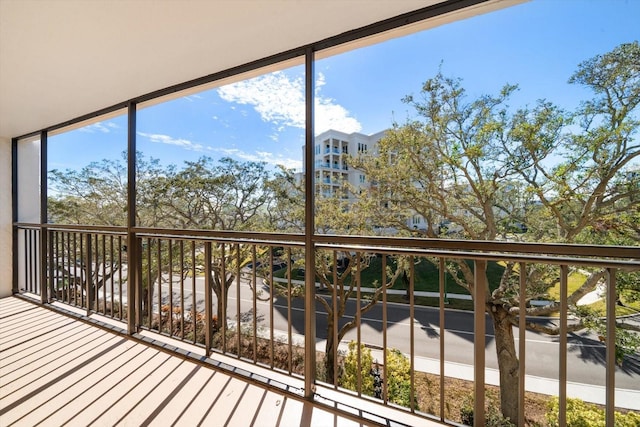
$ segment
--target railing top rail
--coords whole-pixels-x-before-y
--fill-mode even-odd
[[[507,259],[519,262],[540,262],[556,264],[568,264],[600,266],[604,265],[635,269],[640,268],[640,247],[624,246],[584,245],[572,244],[465,240],[459,239],[439,239],[408,237],[390,237],[343,235],[325,235],[313,235],[313,241],[319,248],[401,254],[490,260]],[[142,227],[134,227],[130,230],[140,237],[181,239],[186,240],[200,239],[252,244],[292,246],[302,246],[306,240],[304,234],[240,231],[173,229]],[[15,227],[27,229],[45,229],[53,231],[66,231],[125,235],[128,227],[114,226],[57,224],[13,223]]]
[[[316,248],[348,252],[352,251],[382,253],[390,255],[419,256],[426,256],[475,260],[524,262],[533,263],[540,263],[558,265],[576,265],[596,267],[614,267],[623,269],[636,270],[640,269],[640,260],[624,260],[593,258],[582,258],[567,256],[532,255],[494,252],[476,252],[457,250],[444,250],[421,248],[407,248],[392,246],[345,245],[337,244],[319,244]]]
[[[180,239],[191,239],[195,238],[209,240],[225,240],[237,242],[241,240],[251,243],[255,243],[293,245],[298,245],[304,243],[304,235],[300,234],[241,231],[205,230],[173,229],[164,229],[136,227],[132,229],[139,237],[162,237]]]
[[[640,246],[634,247],[626,246],[588,245],[553,243],[516,242],[451,239],[381,237],[344,235],[315,235],[314,241],[323,245],[337,245],[370,246],[394,248],[398,247],[408,249],[420,249],[458,251],[468,251],[477,255],[478,253],[471,251],[486,252],[493,252],[503,257],[507,253],[520,254],[540,254],[564,256],[576,256],[610,258],[633,259],[640,260]]]
[[[18,223],[14,223],[14,226],[25,229],[45,229],[53,231],[63,231],[86,232],[99,232],[111,234],[126,234],[128,228],[124,226],[92,225],[61,224]]]

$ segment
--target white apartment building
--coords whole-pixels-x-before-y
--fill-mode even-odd
[[[378,143],[385,135],[387,130],[368,135],[356,132],[352,133],[347,133],[331,129],[316,136],[314,142],[314,154],[315,160],[314,167],[316,196],[321,197],[332,197],[338,195],[345,199],[353,199],[355,194],[345,191],[344,184],[348,183],[354,191],[369,189],[372,183],[363,171],[353,167],[349,163],[349,157],[356,157],[363,153],[377,154]],[[416,214],[407,218],[408,227],[418,230],[423,230],[426,226],[424,218]],[[303,165],[303,172],[297,174],[298,183],[302,181],[306,172],[306,165]],[[302,147],[303,153],[304,160],[304,147]]]
[[[363,171],[353,168],[348,162],[349,156],[355,157],[359,154],[376,152],[378,142],[385,134],[386,130],[370,135],[359,133],[346,133],[335,130],[328,130],[315,137],[314,149],[315,157],[315,162],[314,166],[316,195],[326,197],[331,197],[343,193],[344,199],[351,196],[343,191],[343,187],[346,182],[354,188],[364,189],[369,187],[370,183]],[[304,171],[298,175],[298,180],[302,179],[307,169],[304,164]]]

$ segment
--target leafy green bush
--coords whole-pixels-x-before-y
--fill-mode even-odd
[[[352,390],[357,391],[358,382],[357,343],[352,340],[349,344],[349,350],[344,362],[344,370],[340,380],[340,385],[345,388]],[[370,350],[361,343],[360,348],[361,364],[360,369],[362,393],[370,396],[374,396],[374,378],[371,374],[371,370],[373,365],[373,358]]]
[[[605,427],[605,411],[593,404],[587,403],[579,399],[568,398],[566,411],[567,427]],[[640,414],[633,412],[629,412],[625,414],[616,411],[615,416],[615,427],[635,427],[640,426]],[[549,401],[548,410],[546,417],[550,427],[558,426],[559,401],[558,397],[554,397]]]
[[[387,389],[389,402],[407,407],[411,407],[411,367],[409,359],[396,349],[387,349],[386,354]],[[375,381],[379,365],[373,359],[370,349],[360,344],[360,369],[362,393],[366,395],[376,396]],[[352,341],[349,345],[349,350],[344,360],[343,372],[339,382],[342,387],[352,390],[357,391],[358,381],[358,357],[357,344]],[[417,410],[417,398],[414,391],[414,406]],[[385,378],[381,370],[380,375]]]

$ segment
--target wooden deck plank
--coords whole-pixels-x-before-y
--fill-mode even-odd
[[[366,425],[336,415],[310,402],[305,402],[277,390],[267,388],[189,359],[176,356],[140,341],[93,325],[15,297],[0,299],[0,426],[66,425],[70,426],[117,425],[190,426],[194,425],[229,426],[336,426]]]

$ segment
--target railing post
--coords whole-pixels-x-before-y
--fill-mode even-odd
[[[128,183],[127,206],[127,276],[127,331],[129,335],[137,332],[137,327],[142,323],[140,318],[142,302],[141,299],[142,292],[140,288],[142,283],[141,278],[141,248],[134,229],[136,225],[136,103],[130,102],[128,106],[128,159]]]
[[[314,50],[309,46],[305,53],[305,162],[306,166],[305,183],[305,309],[305,353],[304,376],[304,394],[306,398],[312,399],[315,392],[316,362],[316,330],[315,307],[315,249],[314,245],[315,223],[314,218],[315,210],[314,167],[314,137],[313,124],[314,116],[313,112],[314,100]]]
[[[19,293],[19,231],[15,224],[19,220],[18,201],[18,138],[13,138],[11,143],[12,169],[12,173],[11,177],[12,181],[12,240],[12,293]],[[26,244],[26,232],[25,234],[25,246]]]
[[[486,305],[486,295],[487,283],[486,272],[487,262],[484,260],[476,260],[474,263],[474,397],[474,426],[480,427],[485,425],[485,396],[484,392],[485,384],[485,367],[486,319],[485,315]]]
[[[46,225],[48,221],[47,206],[47,132],[43,130],[40,134],[40,249],[40,264],[39,279],[41,303],[47,303],[49,299],[48,296],[48,273],[48,233]]]

